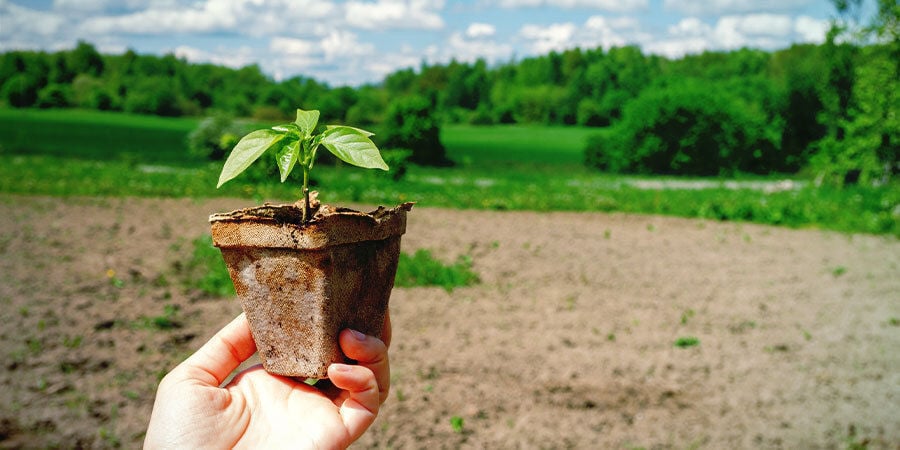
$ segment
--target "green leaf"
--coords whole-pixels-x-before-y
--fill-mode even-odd
[[[355,166],[366,168],[376,168],[388,171],[388,167],[382,158],[377,147],[362,130],[345,126],[334,126],[328,128],[322,133],[321,144],[339,159]]]
[[[234,178],[245,170],[267,150],[284,138],[286,134],[270,129],[265,129],[252,132],[243,137],[234,148],[230,154],[224,165],[218,181],[217,188],[226,182]]]
[[[297,118],[295,122],[302,132],[307,136],[308,136],[314,132],[319,120],[320,112],[317,110],[305,111],[297,108]]]
[[[295,141],[283,145],[277,150],[276,159],[281,177],[281,182],[285,181],[293,169],[298,160],[298,158],[300,151],[300,141],[295,140]]]
[[[355,130],[360,133],[366,136],[366,137],[370,137],[374,135],[374,133],[361,129],[353,127],[338,125],[327,125],[325,129],[330,130],[336,128],[349,128]]]

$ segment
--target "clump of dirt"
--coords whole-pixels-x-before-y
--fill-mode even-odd
[[[423,208],[409,217],[404,252],[426,249],[448,261],[468,254],[482,283],[448,292],[438,287],[395,289],[391,301],[393,329],[391,398],[358,447],[798,448],[840,448],[865,443],[871,448],[894,448],[900,440],[897,369],[900,365],[900,243],[894,238],[624,214],[455,211]],[[0,195],[0,348],[4,360],[0,375],[0,447],[137,447],[141,444],[159,378],[241,311],[236,298],[213,298],[187,288],[180,265],[190,258],[192,240],[209,233],[207,214],[250,205],[241,200],[65,199]],[[696,339],[696,346],[676,347],[678,338]]]

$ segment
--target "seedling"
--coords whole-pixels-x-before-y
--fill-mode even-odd
[[[699,345],[701,341],[697,337],[689,336],[684,337],[680,337],[675,341],[674,345],[679,348],[687,348]]]
[[[349,126],[329,125],[320,128],[318,122],[320,114],[318,110],[305,111],[298,108],[296,122],[254,131],[246,135],[238,142],[225,162],[217,184],[218,188],[244,171],[264,153],[270,150],[274,152],[282,183],[284,182],[298,163],[303,171],[302,195],[304,202],[302,219],[304,223],[310,219],[309,174],[313,167],[316,154],[320,144],[342,161],[358,167],[388,170],[388,166],[383,160],[377,147],[369,138],[373,133]]]

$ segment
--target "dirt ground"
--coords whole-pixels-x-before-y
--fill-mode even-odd
[[[411,211],[403,251],[426,248],[447,261],[469,254],[482,283],[448,292],[438,288],[395,289],[391,301],[394,332],[391,399],[357,448],[646,448],[650,449],[827,448],[900,448],[900,242],[893,238],[626,214],[453,211],[420,206]],[[0,447],[138,447],[142,440],[159,377],[240,312],[235,298],[211,298],[184,287],[183,269],[194,239],[208,233],[207,214],[249,206],[246,200],[70,199],[0,196]],[[676,339],[697,337],[699,345],[678,348]]]

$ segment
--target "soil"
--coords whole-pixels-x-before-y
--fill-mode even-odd
[[[857,443],[888,450],[900,447],[900,243],[894,238],[627,214],[457,211],[418,206],[410,213],[403,251],[425,248],[448,262],[469,254],[482,282],[449,292],[437,287],[395,289],[391,301],[393,329],[391,398],[357,448],[847,448]],[[213,298],[184,286],[193,240],[209,233],[208,214],[252,205],[245,200],[47,198],[0,195],[0,413],[0,447],[138,447],[142,440],[159,378],[241,311],[235,298]]]

